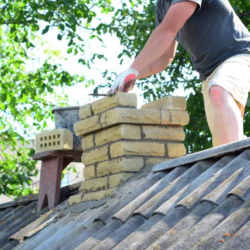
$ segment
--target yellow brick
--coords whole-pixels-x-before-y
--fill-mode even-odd
[[[115,107],[132,107],[136,108],[137,106],[137,96],[136,94],[120,93],[116,93],[114,96],[110,97],[106,97],[96,101],[92,103],[92,109],[94,112],[94,114],[97,114]]]
[[[168,143],[167,146],[168,155],[170,158],[174,158],[179,157],[186,155],[186,149],[183,143]]]
[[[101,125],[99,121],[99,116],[95,116],[88,118],[78,122],[74,124],[74,130],[76,135],[78,136],[82,136],[89,133],[97,130],[101,128]]]
[[[111,158],[115,158],[116,157],[129,155],[132,156],[132,155],[137,156],[164,156],[165,154],[165,146],[163,143],[147,142],[118,142],[113,144],[112,144],[110,148]]]
[[[114,127],[113,127],[100,132],[97,132],[95,136],[95,142],[96,146],[102,145],[105,144],[122,139],[132,139],[136,140],[137,139],[141,139],[141,134],[140,127],[135,125],[119,125]]]
[[[82,143],[82,149],[85,151],[86,150],[94,147],[94,144],[93,135],[89,135],[84,137],[83,136]]]
[[[95,177],[95,166],[93,165],[89,165],[91,166],[85,166],[83,172],[84,170],[84,175],[83,173],[85,180],[96,178]]]
[[[88,193],[84,195],[82,201],[100,200],[106,197],[111,196],[113,191],[115,190],[113,189],[107,189],[109,190],[105,190],[96,192]]]
[[[109,178],[109,186],[110,188],[114,188],[119,186],[125,182],[129,179],[135,174],[131,173],[120,173],[122,174],[111,175]]]
[[[116,159],[109,161],[104,162],[97,165],[97,176],[99,177],[117,173],[124,172],[136,172],[140,170],[144,165],[143,158],[125,158],[121,157],[123,158]]]
[[[186,110],[187,106],[187,103],[185,97],[167,96],[160,99],[149,103],[142,106],[142,109],[151,109],[168,110]]]
[[[90,150],[87,151],[83,153],[82,157],[82,161],[85,165],[89,165],[94,163],[101,162],[107,160],[108,160],[108,146],[102,146],[104,147],[97,148]]]
[[[162,127],[152,126],[148,126],[144,125],[146,126],[142,126],[143,133],[145,137],[144,139],[148,139],[165,140],[172,140],[183,141],[185,138],[185,134],[182,127]]]
[[[87,104],[85,105],[80,107],[79,112],[79,117],[80,119],[84,119],[89,117],[92,116],[91,104]]]
[[[170,160],[167,158],[163,158],[165,157],[160,158],[156,157],[158,158],[147,158],[146,162],[146,166],[154,166],[156,164],[164,162]]]
[[[83,183],[82,181],[81,188],[80,186],[79,190],[84,192],[89,191],[97,191],[105,189],[109,188],[108,187],[108,177],[104,177],[102,178],[98,178],[84,181]]]
[[[36,135],[35,143],[36,147],[36,152],[42,152],[52,150],[65,150],[65,151],[74,149],[73,148],[73,136],[71,132],[67,129],[54,129],[56,130],[47,131],[37,134]]]
[[[126,108],[128,109],[122,108],[117,108],[112,110],[111,110],[101,114],[101,117],[100,121],[102,126],[105,127],[113,125],[122,123],[137,124],[160,124],[161,122],[161,115],[159,110],[144,110],[132,109]]]
[[[70,196],[70,198],[68,200],[69,206],[73,205],[74,204],[80,203],[82,200],[82,194],[76,194],[78,195]]]
[[[162,117],[162,124],[165,125],[179,125],[183,126],[188,124],[189,122],[189,114],[185,111],[169,111],[163,110],[161,111]]]

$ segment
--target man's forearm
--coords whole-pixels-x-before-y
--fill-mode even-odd
[[[170,31],[166,29],[162,29],[159,25],[152,34],[141,52],[130,67],[140,72],[148,67],[152,66],[152,63],[162,56],[168,47],[172,44],[174,39],[175,39],[175,34],[171,33]]]
[[[156,69],[153,64],[153,63],[143,69],[139,72],[139,77],[138,75],[137,79],[141,79],[155,74],[160,73],[156,71],[159,71],[157,70]]]
[[[172,59],[173,58],[169,59],[168,57],[168,59],[161,57],[156,61],[147,66],[139,72],[139,77],[138,75],[137,79],[141,79],[147,77],[161,72],[162,71],[171,63]]]

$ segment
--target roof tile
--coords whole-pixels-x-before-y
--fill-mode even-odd
[[[7,205],[1,207],[0,221],[10,221],[10,226],[5,222],[4,227],[0,234],[2,242],[0,242],[2,249],[12,249],[16,246],[15,250],[70,249],[106,249],[150,249],[154,247],[171,250],[187,249],[230,249],[249,250],[247,243],[250,243],[249,231],[250,211],[250,172],[249,168],[250,156],[250,139],[234,143],[177,159],[168,161],[161,172],[150,172],[150,168],[143,169],[115,191],[111,198],[96,202],[83,202],[69,207],[66,202],[60,205],[43,221],[37,213],[26,221],[22,221],[32,210],[32,205],[21,207],[15,210],[9,209]],[[9,218],[18,213],[23,214],[15,232],[13,228],[15,221]],[[53,223],[45,227],[51,218],[56,218]],[[17,206],[21,203],[12,203],[8,206]],[[22,243],[22,239],[28,236],[30,237]],[[15,241],[8,242],[9,238]],[[10,230],[6,230],[9,226]]]

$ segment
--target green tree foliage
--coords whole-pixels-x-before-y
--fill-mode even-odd
[[[30,70],[28,66],[31,61],[34,65],[38,57],[33,53],[39,41],[39,36],[43,40],[44,35],[56,36],[59,41],[67,40],[68,52],[81,57],[79,63],[89,68],[98,60],[105,60],[105,54],[95,54],[88,56],[86,52],[94,40],[104,45],[102,41],[103,35],[108,34],[118,37],[123,48],[118,56],[121,64],[126,57],[134,58],[141,50],[155,26],[155,0],[121,0],[118,8],[117,2],[106,0],[26,0],[19,1],[0,0],[0,80],[0,142],[1,146],[0,169],[0,193],[18,196],[30,192],[29,188],[25,188],[31,183],[31,177],[36,174],[35,163],[30,160],[35,151],[25,148],[20,149],[17,143],[20,142],[24,145],[27,137],[35,131],[43,130],[47,126],[46,121],[51,118],[51,108],[55,105],[65,105],[67,100],[62,96],[58,96],[55,92],[55,87],[70,86],[82,81],[87,86],[94,83],[93,79],[85,79],[80,75],[73,75],[62,69],[61,65],[53,61],[53,52],[49,53],[43,63],[35,69]],[[185,142],[189,152],[194,152],[211,146],[211,137],[204,116],[204,110],[200,82],[194,74],[189,55],[179,46],[178,52],[174,61],[164,72],[138,82],[139,87],[143,90],[144,98],[149,101],[160,98],[171,93],[181,85],[187,92],[188,108],[191,118],[190,124],[185,128],[187,137]],[[250,4],[248,0],[231,0],[232,5],[246,26],[250,29]],[[111,83],[116,75],[110,71],[107,63],[107,69],[102,75]],[[246,134],[249,135],[250,112],[247,108],[245,119],[247,127]],[[107,84],[96,86],[95,92],[111,85]],[[102,16],[108,17],[103,21]]]
[[[1,152],[0,161],[0,193],[17,196],[26,194],[32,191],[28,187],[31,183],[31,177],[36,175],[37,171],[35,167],[36,162],[30,160],[35,150],[25,147],[30,134],[32,134],[36,131],[43,130],[47,125],[46,121],[51,117],[51,110],[53,106],[66,104],[66,100],[63,96],[59,96],[55,93],[54,88],[59,87],[70,86],[83,81],[83,77],[76,75],[72,75],[68,72],[62,69],[61,65],[54,63],[50,53],[41,66],[31,70],[27,68],[28,63],[37,63],[37,57],[31,54],[35,49],[38,40],[36,36],[43,35],[53,28],[57,30],[57,39],[62,40],[64,36],[68,41],[69,53],[73,50],[75,54],[79,51],[85,52],[81,43],[84,40],[76,33],[77,27],[83,25],[86,29],[95,14],[91,9],[96,5],[104,11],[109,8],[109,2],[105,3],[89,1],[25,1],[0,1],[0,8],[1,12],[0,21],[0,63],[1,67],[0,74],[0,148]],[[18,143],[24,145],[22,149]]]

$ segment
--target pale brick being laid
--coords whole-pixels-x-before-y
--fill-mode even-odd
[[[123,157],[109,161],[106,161],[98,164],[97,167],[97,177],[108,176],[106,175],[114,174],[122,172],[136,172],[143,168],[144,164],[143,158],[139,157],[140,158],[135,157],[131,158],[126,158]]]
[[[181,126],[171,127],[166,126],[162,127],[156,126],[149,126],[146,125],[142,126],[142,129],[144,137],[143,139],[147,139],[164,140],[170,140],[183,141],[185,138],[185,134],[182,127]]]
[[[92,116],[92,112],[93,113],[91,108],[91,104],[87,104],[85,105],[80,107],[79,110],[79,118],[81,119],[85,119]]]
[[[99,178],[83,181],[79,189],[81,191],[84,193],[87,191],[97,191],[101,190],[108,189],[108,177],[101,177],[103,178]]]
[[[36,151],[37,153],[52,150],[65,150],[65,151],[74,149],[73,148],[73,136],[71,132],[67,129],[54,129],[56,130],[47,131],[37,134],[36,135],[35,143]]]
[[[114,127],[112,127],[96,133],[95,136],[95,142],[96,146],[102,145],[105,144],[122,139],[131,139],[135,140],[137,139],[141,139],[141,131],[139,126],[133,125],[122,124]]]
[[[104,127],[122,123],[133,124],[160,124],[161,122],[161,115],[159,110],[145,110],[133,109],[118,108],[111,110],[101,114],[100,124]]]
[[[184,126],[188,124],[189,122],[189,115],[187,111],[174,111],[161,110],[162,120],[162,124],[165,125],[177,125]]]
[[[90,150],[84,152],[82,156],[82,161],[84,164],[85,165],[90,165],[94,163],[101,162],[107,160],[108,160],[109,156],[108,155],[108,146],[102,146],[102,147],[90,149]]]
[[[165,144],[163,143],[149,142],[126,142],[122,141],[113,144],[110,146],[110,150],[111,158],[113,158],[121,156],[133,156],[131,155],[138,156],[164,156],[165,154]]]
[[[183,143],[167,143],[167,149],[168,155],[170,158],[174,158],[179,157],[186,155],[186,149]]]
[[[120,93],[119,92],[114,95],[110,97],[106,97],[93,102],[92,105],[92,109],[95,115],[96,114],[97,114],[115,107],[125,107],[136,108],[137,106],[137,96],[136,94]]]
[[[167,96],[162,98],[146,104],[142,106],[142,109],[150,109],[167,110],[186,110],[187,106],[187,103],[185,97],[179,97]]]

